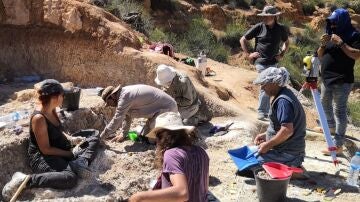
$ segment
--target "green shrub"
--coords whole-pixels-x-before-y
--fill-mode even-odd
[[[129,13],[140,13],[139,18],[134,18],[133,22],[130,24],[132,28],[147,35],[149,34],[149,31],[153,29],[153,26],[152,19],[149,13],[144,9],[143,5],[142,5],[134,0],[109,0],[108,4],[106,5],[105,9],[120,19],[122,19],[126,18]]]
[[[300,46],[293,44],[291,44],[288,51],[279,63],[280,66],[283,66],[287,68],[293,81],[293,85],[299,87],[296,85],[301,84],[305,83],[305,77],[301,75],[303,67],[303,59],[309,51],[310,52],[314,52],[315,50],[316,49],[311,46],[307,45],[308,46]]]
[[[303,11],[304,14],[309,16],[310,14],[311,16],[316,9],[315,6],[324,7],[324,1],[320,0],[304,0],[306,1],[302,1]]]
[[[239,41],[240,39],[247,30],[246,20],[241,20],[241,21],[232,23],[227,26],[225,32],[225,34],[220,40],[222,43],[232,48],[236,48],[240,47],[240,43]]]
[[[317,47],[319,42],[320,36],[321,33],[317,32],[308,26],[306,26],[302,35],[297,35],[296,37],[296,41],[295,43],[300,46],[308,46],[314,49]]]
[[[246,9],[250,9],[250,6],[248,1],[246,0],[230,0],[229,3],[229,4],[232,8],[236,8],[238,7]]]
[[[164,11],[164,10],[172,12],[176,10],[177,8],[177,0],[151,0],[151,9],[154,10],[159,10]]]
[[[207,57],[211,58],[220,62],[227,62],[228,57],[230,53],[230,50],[217,40],[213,33],[209,30],[209,26],[205,23],[203,19],[199,17],[196,17],[192,19],[190,24],[186,32],[180,34],[176,34],[171,32],[165,32],[160,29],[155,29],[150,32],[150,40],[156,42],[160,41],[165,42],[172,44],[176,52],[180,52],[188,55],[192,57],[197,57],[200,52],[203,51],[207,54]]]
[[[332,3],[338,8],[348,8],[349,6],[349,0],[333,0]]]
[[[212,48],[208,54],[208,57],[213,59],[214,60],[224,63],[227,63],[228,58],[230,54],[230,50],[221,44],[219,43],[215,43]]]
[[[251,0],[250,5],[251,5],[257,8],[258,9],[263,9],[264,7],[267,3],[265,0]]]
[[[354,72],[355,82],[360,83],[360,62],[356,62],[354,69]]]
[[[354,10],[357,14],[360,14],[360,1],[358,0],[354,1],[351,1],[349,7]]]
[[[348,103],[348,109],[351,119],[352,124],[353,124],[358,127],[360,126],[360,101],[352,101]]]
[[[293,21],[287,18],[282,17],[281,19],[280,17],[279,23],[283,24],[284,25],[289,28],[293,26]]]
[[[150,32],[149,39],[154,42],[167,42],[169,41],[168,36],[160,29],[156,28]]]

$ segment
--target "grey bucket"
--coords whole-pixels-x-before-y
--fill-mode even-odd
[[[81,90],[81,89],[77,87],[74,87],[69,90],[65,90],[64,93],[64,98],[62,106],[62,110],[63,109],[67,111],[73,111],[79,109],[80,96]]]
[[[265,170],[261,168],[254,171],[254,175],[256,183],[257,193],[260,202],[275,202],[273,201],[279,202],[283,202],[287,200],[286,195],[288,184],[290,180],[290,177],[282,179],[264,179],[257,176],[258,172],[263,171]]]

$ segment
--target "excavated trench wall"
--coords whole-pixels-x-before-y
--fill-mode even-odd
[[[0,30],[0,46],[2,47],[0,51],[0,61],[4,67],[8,68],[10,76],[16,76],[25,75],[33,73],[40,75],[44,78],[56,78],[62,81],[71,81],[77,85],[88,86],[99,86],[123,84],[146,83],[152,83],[152,78],[146,74],[150,71],[145,66],[146,60],[140,57],[136,58],[127,53],[115,53],[108,49],[100,42],[85,34],[75,34],[66,33],[62,30],[37,27],[26,28],[10,27],[2,27]],[[137,50],[132,50],[135,55]]]
[[[111,16],[90,5],[70,0],[0,0],[0,48],[0,74],[5,75],[10,79],[14,77],[32,74],[37,74],[44,78],[53,78],[63,81],[70,81],[79,86],[91,87],[122,84],[126,85],[140,83],[154,85],[155,71],[156,66],[161,63],[171,64],[183,70],[187,68],[166,56],[147,52],[140,52],[140,43],[134,32],[125,30],[126,27]],[[8,181],[14,172],[19,171],[30,173],[26,156],[27,140],[27,132],[17,139],[7,142],[0,141],[0,165],[2,170],[0,176],[0,189]],[[189,70],[188,72],[200,92],[203,102],[207,108],[203,110],[216,116],[232,115],[237,114],[237,110],[231,107],[218,96],[222,91],[206,84],[196,76],[197,74]],[[61,26],[48,19],[45,23],[43,19],[48,11],[44,9],[47,5],[48,8],[58,8],[59,10],[52,11],[52,15],[62,9],[71,14],[69,18],[62,16]],[[103,113],[96,111],[91,112],[91,117],[79,117],[83,121],[77,124],[85,128],[96,125],[100,130],[104,127],[104,123],[95,118]],[[71,25],[64,23],[74,18],[80,19],[82,24]],[[76,127],[68,127],[72,130],[76,130]]]

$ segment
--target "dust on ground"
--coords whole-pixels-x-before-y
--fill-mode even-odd
[[[155,146],[138,142],[126,141],[122,143],[113,143],[109,142],[99,148],[99,153],[91,165],[93,176],[88,179],[80,179],[77,187],[71,190],[37,189],[26,189],[19,200],[78,201],[112,201],[125,198],[138,191],[150,189],[152,181],[156,179],[160,172],[153,167],[155,156]],[[201,145],[205,147],[210,159],[209,201],[258,201],[256,190],[255,180],[251,178],[240,177],[235,174],[237,169],[226,151],[251,143],[254,135],[266,129],[267,124],[242,117],[217,117],[207,124],[202,125],[199,130],[202,135]],[[330,157],[321,155],[320,150],[326,148],[326,144],[321,136],[306,141],[306,157],[303,165],[306,170],[307,179],[301,180],[291,180],[288,187],[287,196],[290,201],[321,201],[325,200],[342,201],[356,201],[359,197],[359,190],[346,185],[345,179],[348,173],[349,162],[346,157],[339,157],[340,163],[338,167],[334,166]],[[21,147],[27,147],[24,143],[29,135],[25,119],[24,124],[24,131],[18,135],[7,129],[1,131],[0,147],[5,153],[12,149],[12,154],[18,156],[27,154],[14,151]],[[19,101],[8,95],[6,100],[2,99],[0,109],[0,116],[18,109],[29,109],[35,106],[35,100],[31,98]],[[2,178],[2,186],[15,171],[31,172],[25,162],[25,158],[14,158],[10,155],[1,160],[1,164],[7,161],[11,158],[21,162],[13,162],[12,167],[0,166],[8,169],[6,176]],[[81,109],[74,112],[66,112],[75,115],[77,111],[93,109],[96,117],[96,107],[101,108],[101,101],[95,96],[82,95],[80,105]],[[213,125],[225,125],[234,121],[229,132],[221,136],[210,135],[209,131]],[[6,86],[9,92],[24,92],[33,85],[16,86]],[[359,138],[359,130],[351,125],[348,129],[353,132],[355,138]],[[143,119],[135,119],[133,128],[144,123]]]

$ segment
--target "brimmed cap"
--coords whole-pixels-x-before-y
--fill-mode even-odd
[[[99,93],[103,100],[106,102],[107,100],[110,96],[111,95],[114,93],[115,93],[120,90],[121,86],[121,85],[116,86],[118,87],[109,86],[101,90],[100,93]]]
[[[185,130],[189,135],[193,130],[194,132],[195,127],[193,126],[187,126],[183,125],[181,117],[179,113],[177,112],[166,112],[161,114],[156,118],[155,123],[155,127],[146,135],[147,137],[155,139],[156,137],[157,132],[158,132],[161,130],[165,129],[173,131],[178,130]]]
[[[158,66],[156,71],[157,75],[157,77],[155,79],[156,84],[162,86],[163,86],[167,84],[173,80],[173,79],[176,75],[176,71],[173,67],[165,65],[166,64],[162,64]]]
[[[282,13],[278,11],[276,7],[272,6],[265,6],[262,11],[262,12],[256,15],[261,16],[276,16],[281,14]]]
[[[342,20],[347,19],[349,19],[351,23],[351,21],[350,16],[348,10],[343,8],[339,8],[335,10],[331,13],[331,15],[326,19],[329,23],[329,21],[333,23],[338,23],[339,20],[344,19]],[[345,21],[341,21],[341,23],[343,22]]]
[[[64,93],[64,90],[62,86],[57,80],[53,79],[47,79],[43,81],[39,84],[40,95],[48,95],[59,94]]]
[[[260,73],[260,74],[257,78],[253,83],[257,85],[261,85],[269,83],[275,83],[279,85],[280,86],[284,86],[288,84],[289,82],[290,77],[289,73],[286,69],[285,67],[275,68],[277,67],[269,67]]]

